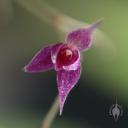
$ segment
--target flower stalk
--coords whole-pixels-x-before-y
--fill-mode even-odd
[[[46,115],[46,116],[43,121],[42,123],[41,128],[50,128],[50,127],[58,112],[59,108],[59,96],[57,96],[54,101],[53,104],[50,109]]]

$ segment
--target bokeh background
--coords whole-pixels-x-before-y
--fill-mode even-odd
[[[54,0],[46,0],[47,4],[57,9],[70,17],[90,24],[99,18],[104,18],[102,25],[98,28],[105,33],[106,37],[112,41],[108,43],[112,49],[108,49],[104,46],[100,47],[96,46],[83,54],[83,68],[81,77],[77,85],[70,94],[66,102],[62,116],[57,116],[51,128],[115,128],[128,128],[128,56],[127,58],[128,52],[128,0]],[[59,32],[53,27],[42,20],[32,12],[28,11],[24,6],[20,4],[19,0],[0,0],[0,128],[38,128],[43,118],[49,109],[53,101],[57,94],[56,73],[52,71],[44,73],[30,74],[24,73],[22,69],[39,49],[47,44],[62,41],[59,37]],[[119,118],[118,122],[115,122],[109,114],[109,107],[116,102],[116,97],[118,102],[123,108],[123,116]],[[43,0],[39,0],[35,1],[35,7],[39,1],[43,8]],[[103,44],[107,42],[99,42]],[[25,0],[31,2],[32,0]]]

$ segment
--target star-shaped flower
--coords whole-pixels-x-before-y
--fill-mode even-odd
[[[91,47],[92,43],[92,33],[93,31],[101,21],[100,20],[92,24],[85,28],[79,28],[75,30],[74,30],[68,34],[65,41],[61,43],[53,44],[47,46],[41,49],[32,59],[24,68],[24,71],[27,72],[33,73],[38,72],[42,72],[53,69],[57,72],[57,82],[60,100],[60,116],[62,113],[63,107],[66,99],[69,93],[79,80],[81,72],[80,52],[85,51]]]

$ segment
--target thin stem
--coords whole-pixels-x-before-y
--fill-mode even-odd
[[[88,24],[84,22],[82,22],[78,20],[76,20],[62,13],[55,8],[46,3],[42,0],[15,0],[15,2],[16,2],[20,5],[26,9],[41,20],[46,23],[50,25],[56,29],[58,33],[59,36],[64,39],[66,34],[74,29],[82,27],[86,27]],[[111,59],[114,55],[115,57],[116,51],[115,47],[112,43],[112,40],[107,37],[106,34],[98,29],[97,28],[94,34],[94,41],[93,45],[97,47],[95,48],[98,48],[98,51],[101,58],[106,60],[107,59]]]
[[[54,101],[53,104],[50,109],[46,115],[46,116],[43,121],[42,124],[41,128],[50,128],[51,125],[56,116],[59,109],[59,96],[57,96]]]
[[[67,33],[68,32],[73,29],[73,28],[88,25],[84,22],[83,24],[83,22],[72,19],[72,18],[65,15],[53,7],[49,5],[43,1],[39,0],[15,0],[15,1],[26,9],[33,14],[46,23],[47,23],[52,26],[59,30],[60,31]]]
[[[51,25],[55,22],[53,21],[59,16],[57,15],[62,15],[54,8],[53,8],[44,2],[45,1],[39,0],[34,1],[36,0],[15,0],[17,3],[21,5],[30,12],[39,18],[43,21]]]

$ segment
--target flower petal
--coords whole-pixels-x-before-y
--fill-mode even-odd
[[[54,66],[51,59],[51,51],[52,45],[45,47],[38,52],[28,64],[24,67],[24,71],[27,72],[41,72],[49,70],[53,68]]]
[[[51,54],[52,61],[55,65],[56,61],[57,54],[61,46],[62,48],[63,44],[64,43],[59,43],[55,44],[53,47],[52,45]]]
[[[89,26],[90,27],[77,29],[69,33],[66,40],[67,43],[72,43],[72,44],[77,46],[77,48],[81,51],[86,50],[90,48],[92,44],[92,34],[93,30],[95,30],[98,24],[99,25],[101,22],[101,20],[99,20],[97,21]]]
[[[81,69],[80,63],[77,68],[77,70],[61,70],[57,72],[57,78],[58,88],[60,100],[60,116],[62,113],[64,104],[67,97],[72,88],[73,88],[78,81],[80,77],[81,71],[80,67]]]

